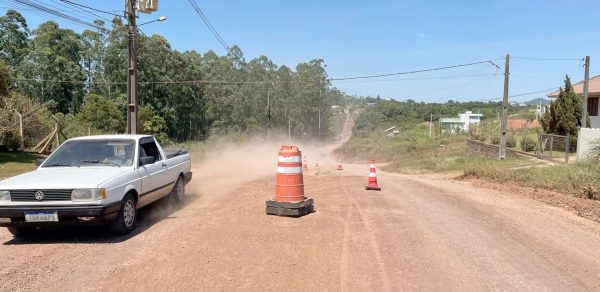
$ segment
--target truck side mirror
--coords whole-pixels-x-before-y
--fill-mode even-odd
[[[139,158],[141,159],[140,160],[139,165],[142,166],[155,163],[155,161],[156,161],[154,156],[143,156]]]
[[[36,166],[40,166],[45,160],[46,159],[35,159],[35,164]]]

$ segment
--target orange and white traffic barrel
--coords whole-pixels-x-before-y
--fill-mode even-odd
[[[314,211],[313,204],[313,200],[305,197],[304,192],[302,157],[301,152],[297,146],[293,146],[283,145],[279,152],[277,169],[276,186],[274,199],[266,202],[266,214],[285,216],[301,216]]]

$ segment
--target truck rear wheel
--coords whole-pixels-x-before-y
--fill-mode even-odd
[[[119,234],[126,234],[130,232],[135,229],[137,221],[137,211],[136,202],[134,198],[131,194],[127,194],[123,200],[121,209],[115,221],[111,225],[111,229],[114,233]]]
[[[180,204],[184,202],[185,198],[185,185],[184,185],[182,177],[180,176],[177,180],[170,195],[170,199],[173,204]]]

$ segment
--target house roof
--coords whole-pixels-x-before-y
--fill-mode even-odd
[[[589,79],[588,95],[589,94],[600,94],[600,74]],[[573,84],[573,88],[576,94],[583,94],[583,81]],[[559,90],[556,91],[551,93],[547,95],[547,96],[551,98],[555,98],[558,97],[559,91]]]
[[[463,123],[463,121],[462,121],[458,118],[441,118],[440,121],[442,123]]]

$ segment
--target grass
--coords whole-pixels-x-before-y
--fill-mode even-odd
[[[531,168],[525,168],[519,169],[498,167],[493,163],[484,162],[482,163],[475,163],[466,167],[464,171],[465,176],[471,176],[491,179],[500,182],[514,182],[522,186],[547,189],[569,194],[579,196],[587,189],[600,189],[600,168],[597,164],[589,163],[560,164],[554,166]]]
[[[466,146],[467,137],[460,134],[429,139],[426,130],[418,127],[413,130],[405,131],[398,136],[390,137],[377,133],[364,136],[353,137],[335,152],[349,162],[366,162],[370,159],[374,159],[380,162],[390,162],[383,169],[387,171],[411,174],[434,173],[450,173],[461,172],[467,177],[475,177],[488,179],[503,183],[511,182],[522,186],[552,190],[576,196],[583,196],[589,198],[600,198],[600,165],[592,163],[574,163],[549,166],[528,158],[513,158],[500,161],[488,158],[469,152]],[[529,135],[535,135],[535,133],[521,133]],[[516,148],[520,148],[519,143]]]
[[[45,158],[42,156],[37,154],[26,152],[12,152],[10,153],[0,153],[0,179],[4,179],[10,177],[15,176],[22,173],[34,170],[36,168],[35,161],[36,159]]]

